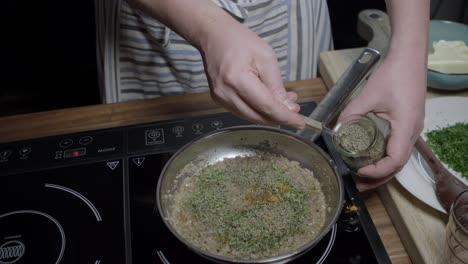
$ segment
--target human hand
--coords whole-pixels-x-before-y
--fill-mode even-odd
[[[304,128],[304,122],[298,113],[300,106],[296,104],[297,94],[285,92],[276,56],[271,47],[251,30],[237,21],[226,12],[209,0],[190,1],[184,0],[159,1],[143,0],[132,0],[133,5],[153,16],[179,34],[200,51],[204,61],[205,70],[208,80],[213,100],[238,116],[259,124],[286,124],[300,129]]]
[[[401,54],[389,54],[381,65],[371,76],[361,91],[342,112],[339,119],[343,118],[352,114],[366,114],[371,112],[388,121],[390,125],[390,133],[386,151],[388,155],[376,163],[359,169],[356,179],[357,188],[361,191],[369,190],[383,184],[392,178],[393,174],[400,170],[406,163],[410,156],[413,145],[423,129],[424,119],[424,109],[426,85],[426,68],[409,61],[411,57],[406,58]]]
[[[272,48],[251,30],[233,19],[220,19],[201,42],[201,51],[212,97],[215,102],[223,106],[236,115],[259,124],[286,124],[300,129],[304,128],[304,122],[297,112],[301,109],[296,102],[297,94],[285,90],[282,80],[276,56]]]

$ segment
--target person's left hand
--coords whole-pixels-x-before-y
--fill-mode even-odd
[[[359,169],[356,179],[357,188],[361,191],[369,190],[383,184],[392,178],[393,174],[400,170],[406,163],[410,156],[413,145],[423,129],[424,123],[424,109],[426,86],[426,69],[421,63],[411,62],[411,56],[405,57],[401,54],[389,54],[377,70],[372,74],[367,83],[341,114],[339,120],[352,114],[366,114],[371,112],[388,121],[390,125],[390,133],[386,151],[387,156],[373,165],[369,165]]]

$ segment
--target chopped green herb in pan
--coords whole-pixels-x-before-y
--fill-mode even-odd
[[[182,236],[196,245],[214,254],[243,259],[256,259],[276,256],[297,248],[314,238],[320,231],[324,224],[326,207],[325,198],[320,185],[312,172],[301,167],[297,163],[280,156],[265,153],[250,157],[239,157],[222,161],[204,168],[201,172],[185,179],[181,187],[174,197],[174,204],[171,217]]]
[[[461,174],[464,178],[468,179],[468,123],[457,123],[457,124],[447,127],[430,131],[426,134],[428,139],[427,142],[430,147],[439,158],[443,162],[453,169]]]

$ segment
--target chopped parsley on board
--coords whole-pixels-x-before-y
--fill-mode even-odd
[[[449,167],[458,172],[466,179],[468,179],[468,123],[455,123],[457,124],[442,128],[433,130],[426,133],[427,138],[427,143],[429,146],[439,158],[443,162],[449,166]]]

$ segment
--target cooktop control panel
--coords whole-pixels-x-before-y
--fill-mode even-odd
[[[252,124],[227,112],[218,114],[182,119],[178,119],[174,121],[164,121],[141,125],[124,127],[117,129],[106,129],[97,131],[63,135],[0,145],[0,174],[7,172],[11,173],[20,170],[24,170],[42,168],[102,157],[111,157],[126,154],[146,152],[158,153],[174,150],[207,133],[227,127]],[[316,103],[301,104],[301,114],[309,114],[313,109]],[[291,130],[287,126],[282,129]]]

